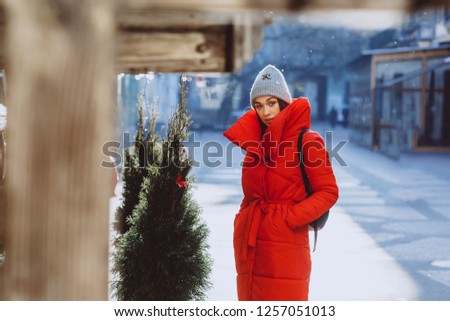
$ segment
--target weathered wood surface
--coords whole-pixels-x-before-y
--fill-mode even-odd
[[[116,67],[118,72],[144,72],[149,70],[163,72],[207,71],[216,72],[232,72],[237,71],[252,58],[253,52],[262,46],[262,29],[266,20],[262,14],[257,17],[254,13],[236,13],[232,14],[220,12],[214,13],[188,10],[162,11],[155,11],[147,9],[140,10],[123,10],[118,13],[118,23]]]
[[[100,166],[102,159],[102,145],[113,137],[114,93],[114,11],[110,0],[49,1],[45,0],[4,0],[5,9],[12,18],[7,23],[6,41],[8,76],[8,163],[6,185],[6,258],[0,272],[2,299],[11,300],[106,300],[108,296],[108,203],[110,195],[110,173]]]
[[[0,255],[3,253],[4,249],[4,225],[5,223],[4,218],[4,214],[6,210],[6,202],[5,195],[4,186],[3,182],[0,182]],[[1,263],[1,258],[0,261]],[[0,285],[1,287],[1,282]]]
[[[329,9],[344,8],[350,9],[359,8],[374,8],[397,9],[405,9],[414,4],[420,3],[422,1],[397,0],[399,1],[383,0],[376,1],[368,0],[342,0],[338,1],[334,0],[280,0],[276,1],[270,0],[211,0],[206,2],[202,0],[192,0],[188,1],[178,0],[118,0],[121,7],[137,9],[142,8],[157,10],[166,9],[181,9],[218,10],[269,10],[283,12],[288,12],[297,11],[307,7],[310,8],[325,8]],[[447,0],[434,0],[433,2],[442,3]]]
[[[137,31],[123,32],[118,36],[119,45],[117,55],[117,72],[132,72],[136,73],[149,71],[172,72],[195,71],[214,71],[216,70],[225,71],[226,67],[226,58],[225,51],[226,37],[231,37],[231,34],[227,34],[226,27],[221,29],[210,31],[195,31],[179,33],[177,32],[161,32],[159,31],[147,33]]]

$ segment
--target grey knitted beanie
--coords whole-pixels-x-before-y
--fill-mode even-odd
[[[257,76],[252,86],[250,93],[250,102],[252,106],[254,101],[257,97],[264,96],[273,96],[278,98],[288,103],[292,102],[291,94],[290,93],[284,77],[280,70],[278,70],[274,65],[268,65],[262,69]]]

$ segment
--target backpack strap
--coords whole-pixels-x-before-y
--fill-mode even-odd
[[[300,161],[300,167],[305,188],[307,196],[308,197],[312,195],[312,190],[309,181],[308,176],[307,176],[304,164],[304,155],[302,147],[302,142],[304,134],[310,130],[306,129],[302,129],[298,138],[298,149]]]
[[[304,155],[302,147],[302,143],[304,134],[309,131],[308,129],[304,128],[300,133],[298,139],[297,146],[298,144],[298,150],[300,162],[300,167],[304,184],[307,196],[308,197],[309,197],[313,194],[309,179],[306,173],[304,162]],[[317,240],[318,234],[318,230],[317,221],[315,221],[310,224],[313,228],[314,232],[314,242],[313,253],[316,249]]]

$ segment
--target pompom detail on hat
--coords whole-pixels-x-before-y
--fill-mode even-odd
[[[280,70],[274,66],[269,64],[260,71],[257,76],[252,86],[250,93],[250,102],[253,106],[253,101],[257,98],[261,96],[273,96],[278,98],[288,103],[292,103],[292,98],[288,87],[284,77]]]

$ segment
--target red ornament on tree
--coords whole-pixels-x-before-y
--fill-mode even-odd
[[[180,188],[185,186],[188,185],[188,182],[182,180],[181,176],[179,175],[176,180],[177,185],[180,187]]]

